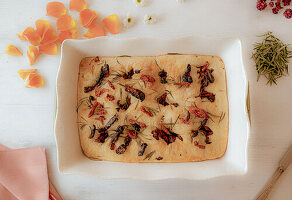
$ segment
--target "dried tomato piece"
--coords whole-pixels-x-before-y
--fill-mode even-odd
[[[187,88],[189,88],[191,84],[187,82],[176,82],[178,83],[174,83],[174,85],[185,86]]]
[[[200,99],[207,98],[210,102],[214,102],[215,100],[215,95],[212,93],[208,92],[204,90],[202,90],[199,96],[202,98]]]
[[[200,145],[196,140],[194,143],[194,145],[201,149],[205,149],[205,146],[204,145]]]
[[[153,117],[153,114],[147,110],[144,106],[141,106],[140,109],[141,111],[151,117]]]
[[[107,130],[101,131],[99,129],[100,134],[96,140],[96,141],[100,143],[104,143],[106,139],[109,135],[108,136],[108,131]]]
[[[166,106],[170,104],[166,102],[167,93],[165,93],[163,94],[159,97],[157,99],[158,103],[164,106]]]
[[[96,97],[100,97],[103,93],[109,92],[111,90],[104,88],[101,89],[98,87],[95,88],[95,93]]]
[[[181,117],[179,117],[180,121],[185,124],[190,125],[190,122],[185,119]]]
[[[146,82],[153,83],[155,82],[155,78],[151,77],[153,76],[142,74],[140,77],[140,79]]]
[[[100,109],[94,113],[97,115],[106,115],[107,114],[107,110],[103,109]]]
[[[112,89],[115,90],[115,87],[112,82],[108,80],[107,82]]]
[[[104,116],[100,116],[94,119],[97,120],[101,121],[102,125],[104,125],[105,116],[104,118]]]
[[[115,100],[115,97],[113,95],[107,94],[107,96],[106,96],[109,101],[111,101]]]
[[[89,119],[92,115],[93,117],[94,111],[95,113],[96,108],[103,108],[103,105],[98,102],[95,102],[92,107],[89,114],[88,113],[88,117]]]
[[[202,109],[201,109],[196,106],[190,106],[189,109],[190,113],[194,114],[195,116],[200,118],[209,119],[209,117],[206,112]]]
[[[133,131],[131,130],[127,130],[127,132],[130,138],[132,139],[136,139],[137,138],[137,134]]]
[[[190,113],[188,110],[187,114],[186,119],[185,119],[181,117],[179,118],[182,122],[183,123],[189,125],[190,124],[189,119],[190,121]]]

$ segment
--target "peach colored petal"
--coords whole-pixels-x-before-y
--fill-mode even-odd
[[[27,54],[29,61],[31,67],[34,63],[37,57],[39,52],[37,48],[38,47],[33,46],[29,46],[28,51],[27,49]]]
[[[64,15],[58,19],[56,23],[57,25],[57,29],[59,32],[64,31],[65,31],[75,28],[76,24],[75,20],[69,15]]]
[[[24,41],[27,40],[23,35],[23,33],[25,30],[25,29],[19,33],[16,33],[20,40]]]
[[[34,73],[38,70],[36,69],[20,69],[22,70],[18,70],[18,73],[20,77],[24,80],[27,78],[30,73]]]
[[[98,15],[96,11],[88,9],[85,9],[81,11],[79,15],[79,21],[82,26],[86,28],[88,28],[91,24],[97,17],[97,15]]]
[[[89,27],[88,31],[83,35],[84,37],[88,39],[98,37],[107,35],[105,33],[105,32],[104,28],[102,26],[95,22],[93,22]]]
[[[73,30],[65,31],[60,32],[59,37],[59,42],[62,43],[63,43],[64,40],[69,39],[76,39],[77,37],[77,30],[75,29],[71,29]]]
[[[69,7],[70,10],[74,10],[80,12],[85,9],[87,8],[87,2],[86,4],[85,0],[70,0]]]
[[[64,15],[67,13],[65,12],[67,12],[65,7],[63,3],[59,2],[50,2],[47,4],[46,11],[47,9],[47,14],[45,15],[54,17],[59,18]]]
[[[18,48],[11,44],[10,43],[7,47],[6,51],[4,52],[9,55],[21,56],[24,55],[20,52]]]
[[[39,52],[42,53],[49,55],[56,55],[57,53],[57,48],[58,50],[57,45],[56,43],[49,43],[51,44],[41,45],[39,47]]]
[[[48,29],[46,33],[45,33],[42,42],[41,40],[41,45],[44,45],[56,42],[58,39],[58,35],[54,29],[53,28],[49,28],[51,29]]]
[[[41,76],[36,73],[30,73],[25,80],[24,86],[28,88],[38,88],[42,86],[43,84],[44,86],[44,81],[42,76]]]
[[[37,20],[35,23],[36,27],[36,31],[40,36],[42,40],[44,36],[44,35],[47,31],[47,30],[51,28],[51,24],[47,21],[43,20],[38,19],[40,20]]]
[[[34,28],[30,27],[27,27],[27,29],[26,27],[22,33],[23,37],[29,41],[32,45],[37,46],[40,44],[41,38],[41,37]]]
[[[103,19],[103,21],[102,21],[106,30],[112,34],[116,34],[120,33],[119,27],[119,23],[118,16],[116,14],[112,14],[114,15],[111,15]]]
[[[42,39],[40,44],[43,45],[47,44],[52,43],[58,40],[58,35],[55,30],[48,21],[42,20],[37,20],[35,24],[36,24],[36,29],[37,33],[41,36]]]

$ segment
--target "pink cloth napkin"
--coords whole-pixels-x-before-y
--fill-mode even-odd
[[[62,199],[53,186],[50,184],[48,179],[47,164],[45,149],[38,147],[28,148],[22,149],[12,150],[0,144],[0,199],[11,200],[62,200]]]

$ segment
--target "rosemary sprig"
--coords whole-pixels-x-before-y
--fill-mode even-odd
[[[272,32],[268,32],[258,37],[265,37],[261,43],[254,43],[254,53],[251,55],[256,64],[256,69],[258,73],[258,81],[260,77],[262,75],[268,79],[267,84],[274,85],[272,84],[277,84],[277,79],[288,74],[288,58],[292,57],[292,51],[288,51],[288,45],[285,44],[279,39],[272,34]]]
[[[146,160],[146,159],[150,160],[150,159],[154,154],[156,151],[154,151],[156,150],[152,151],[146,155],[144,159],[142,160]]]

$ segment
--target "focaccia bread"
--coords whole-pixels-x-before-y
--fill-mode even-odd
[[[81,146],[85,155],[92,159],[122,162],[190,162],[221,158],[226,151],[228,139],[228,102],[225,67],[221,58],[214,56],[169,54],[167,55],[138,57],[134,56],[106,57],[89,57],[83,58],[80,64],[78,83],[78,124]]]

